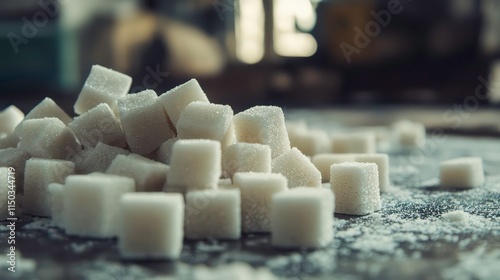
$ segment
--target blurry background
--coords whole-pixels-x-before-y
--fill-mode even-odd
[[[26,112],[46,96],[50,96],[69,112],[93,64],[99,64],[131,75],[134,79],[132,93],[151,87],[159,94],[193,77],[197,78],[212,102],[229,104],[239,110],[258,104],[274,104],[287,107],[322,107],[343,104],[381,105],[385,104],[442,105],[462,104],[480,88],[488,97],[475,100],[489,108],[500,100],[500,0],[329,0],[168,0],[2,0],[0,6],[0,110],[12,102]]]

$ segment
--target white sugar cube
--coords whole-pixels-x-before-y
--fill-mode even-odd
[[[61,159],[68,159],[69,151],[78,149],[78,144],[74,136],[63,122],[56,118],[44,118],[42,119],[31,119],[24,121],[19,135],[20,139],[19,147],[35,157]]]
[[[84,174],[94,172],[99,172],[104,173],[109,167],[116,156],[121,155],[128,155],[130,152],[121,148],[116,147],[112,146],[99,142],[95,148],[91,149],[85,157],[79,161],[76,162],[76,168],[78,172]]]
[[[208,139],[221,141],[224,137],[231,123],[233,115],[233,111],[230,106],[209,103],[198,101],[188,104],[186,107],[181,113],[176,126],[179,139]]]
[[[236,143],[236,136],[234,126],[232,119],[231,119],[230,123],[225,135],[224,136],[221,140],[221,146],[223,155],[227,147]]]
[[[297,131],[293,137],[290,137],[290,141],[291,147],[295,147],[299,149],[304,155],[308,156],[312,156],[317,154],[329,152],[330,150],[330,143],[331,141],[326,132],[321,130],[309,130],[305,131]]]
[[[9,148],[0,150],[0,167],[11,167],[15,169],[15,177],[16,189],[17,193],[22,193],[24,184],[24,174],[26,161],[31,157],[26,151],[16,148]]]
[[[158,192],[163,190],[169,168],[167,165],[134,155],[117,155],[105,173],[110,174],[126,176],[134,179],[137,192],[143,192],[154,191]]]
[[[186,208],[184,225],[185,235],[187,239],[239,239],[241,234],[241,198],[239,189],[225,189],[221,190],[207,190],[190,192],[186,194]]]
[[[68,124],[69,129],[74,133],[82,145],[86,147],[94,147],[99,141],[113,146],[122,147],[126,146],[125,136],[117,119],[108,104],[102,103],[84,113],[80,116],[75,118],[72,122]]]
[[[365,215],[381,209],[380,191],[378,186],[379,182],[378,175],[378,169],[375,163],[347,162],[331,165],[330,182],[331,188],[334,194],[335,200],[335,213],[355,215]]]
[[[320,187],[322,186],[321,181],[322,181],[320,172],[309,159],[296,148],[292,148],[292,149],[273,159],[272,162],[272,173],[282,173],[288,180],[288,187],[292,188],[299,186]]]
[[[122,257],[128,259],[175,259],[179,257],[182,250],[183,240],[184,200],[181,194],[149,193],[130,193],[122,196],[119,206],[120,215],[119,216],[118,247]]]
[[[20,138],[14,133],[7,134],[3,133],[0,133],[0,149],[12,148],[16,148],[19,142],[20,142]]]
[[[241,143],[236,143],[226,148],[224,152],[222,160],[223,168],[223,173],[226,178],[231,178],[237,172],[260,172],[267,173],[271,172],[271,150],[269,146],[261,144],[239,142]]]
[[[234,186],[232,182],[231,178],[220,178],[218,182],[218,187],[223,189],[234,188]]]
[[[241,190],[241,219],[243,232],[269,232],[271,229],[270,217],[271,219],[271,207],[272,197],[274,194],[288,190],[286,177],[280,174],[268,173],[243,172],[234,174],[233,181],[234,185]]]
[[[318,154],[312,157],[311,161],[320,172],[322,178],[322,182],[330,182],[330,169],[331,165],[339,163],[348,162],[355,162],[355,154],[341,154],[325,153],[323,154]]]
[[[69,124],[73,119],[63,110],[51,99],[51,98],[47,97],[43,100],[30,111],[18,125],[15,129],[15,133],[19,135],[21,129],[24,122],[31,119],[50,118],[56,118],[62,121],[65,125]]]
[[[283,112],[281,108],[273,106],[256,106],[239,113],[234,116],[233,120],[236,136],[238,142],[259,143],[269,145],[272,151],[272,159],[290,150],[290,143],[287,132]]]
[[[75,173],[75,166],[73,162],[60,160],[46,159],[32,158],[26,162],[24,187],[23,208],[24,212],[32,215],[41,216],[51,216],[51,197],[47,186],[51,183],[63,183],[66,177]]]
[[[118,231],[119,203],[121,196],[125,193],[130,192],[134,192],[135,186],[133,179],[125,177],[113,175],[97,173],[93,173],[88,175],[71,175],[66,178],[63,194],[64,206],[64,227],[67,234],[85,237],[104,238],[116,237]]]
[[[163,106],[173,124],[176,126],[182,111],[192,102],[199,101],[208,103],[209,101],[206,95],[203,91],[196,79],[191,79],[191,80],[172,89],[163,94],[159,96],[159,101]]]
[[[118,104],[120,111],[120,116],[122,125],[126,138],[129,147],[132,152],[142,155],[150,154],[164,142],[169,139],[175,136],[173,131],[170,127],[169,123],[162,106],[158,101],[158,97],[153,90],[146,90],[139,93],[128,95],[118,100]]]
[[[380,192],[384,192],[388,191],[390,187],[389,170],[389,156],[386,154],[355,154],[355,161],[358,162],[373,163],[377,164],[378,170],[379,186]]]
[[[149,153],[148,158],[152,159],[159,162],[167,164],[170,164],[170,160],[172,152],[173,145],[178,139],[177,137],[173,137],[164,142],[154,151],[150,154]]]
[[[10,105],[10,106],[1,111],[0,112],[0,133],[10,134],[14,132],[15,127],[22,121],[24,117],[24,113],[14,105]]]
[[[9,191],[11,191],[10,196],[11,198],[15,197],[15,190],[8,188],[14,184],[10,184],[9,181],[14,181],[15,183],[15,179],[9,178],[10,173],[8,167],[0,167],[0,217],[0,221],[3,221],[10,217],[9,212],[9,207],[8,203],[9,199]],[[14,193],[11,192],[14,191]]]
[[[393,124],[392,127],[395,136],[403,147],[415,147],[424,146],[426,139],[426,131],[425,126],[421,123],[414,122],[406,120],[402,120]]]
[[[282,192],[273,196],[272,201],[271,229],[272,239],[272,244],[277,247],[314,248],[319,248],[327,246],[333,239],[333,210],[334,212],[333,194],[331,189],[302,187],[298,187],[286,192]]]
[[[126,75],[99,65],[93,65],[74,106],[75,113],[80,115],[93,108],[101,103],[105,103],[115,110],[116,106],[116,101],[127,94],[130,88],[132,82],[132,78]]]
[[[469,188],[482,186],[484,184],[485,180],[483,169],[482,159],[479,157],[463,157],[444,161],[441,162],[440,167],[440,185],[443,187],[450,187]]]
[[[350,133],[334,134],[332,137],[332,153],[376,153],[376,143],[375,134],[372,132],[357,132],[355,133]]]
[[[169,175],[167,179],[167,191],[178,191],[183,192],[197,190],[216,188],[219,179],[221,175],[221,147],[219,141],[202,139],[180,139],[175,143],[173,147]]]
[[[57,183],[50,183],[48,186],[48,190],[50,198],[50,202],[51,208],[50,207],[51,217],[52,221],[55,226],[60,228],[64,228],[64,202],[63,197],[64,185]]]

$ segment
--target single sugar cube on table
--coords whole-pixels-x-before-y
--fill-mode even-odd
[[[440,162],[440,185],[443,187],[449,187],[466,188],[479,187],[483,185],[485,181],[482,160],[480,157],[463,157],[444,161]]]
[[[67,176],[74,174],[75,170],[74,162],[68,161],[48,159],[33,158],[26,161],[25,174],[25,179],[23,203],[23,211],[29,214],[39,216],[51,216],[51,198],[48,186],[51,183],[63,183]]]
[[[167,179],[167,191],[176,191],[183,192],[197,190],[217,188],[217,184],[221,174],[221,146],[219,141],[202,139],[179,139],[173,146],[169,175]]]
[[[290,150],[290,143],[287,132],[283,112],[281,108],[274,106],[256,106],[239,113],[234,116],[233,121],[237,142],[257,143],[269,145],[271,147],[272,155],[272,159]]]
[[[356,132],[354,133],[348,133],[334,134],[332,137],[332,153],[376,153],[376,140],[374,132]]]
[[[221,141],[224,137],[231,123],[233,115],[233,111],[230,106],[208,103],[206,102],[196,101],[187,105],[180,115],[179,119],[176,126],[178,135],[176,136],[181,139],[208,139]]]
[[[48,189],[50,200],[50,206],[51,204],[50,212],[52,221],[55,226],[60,228],[64,228],[64,202],[63,197],[64,185],[59,183],[51,183],[48,185]]]
[[[127,155],[131,153],[127,150],[112,146],[99,142],[95,148],[91,149],[85,157],[80,160],[76,162],[76,169],[78,173],[86,174],[93,172],[98,172],[105,173],[117,155]]]
[[[222,157],[223,171],[223,175],[227,178],[231,178],[237,172],[254,172],[271,173],[271,150],[269,146],[261,144],[240,142],[229,146],[225,150]]]
[[[80,115],[102,103],[107,103],[117,114],[116,103],[118,99],[126,96],[130,88],[132,82],[132,78],[122,73],[104,67],[99,65],[93,65],[75,104],[74,106],[74,110],[76,114]]]
[[[378,172],[378,166],[374,163],[347,162],[331,165],[330,182],[331,188],[334,194],[335,200],[335,213],[355,215],[365,215],[380,210],[381,206]]]
[[[8,148],[0,150],[0,167],[10,167],[14,168],[15,172],[15,176],[16,193],[23,193],[24,179],[24,174],[26,162],[31,157],[26,151],[16,148]]]
[[[73,132],[82,145],[86,147],[94,147],[99,141],[113,146],[122,147],[122,148],[126,146],[126,140],[120,124],[108,104],[102,103],[75,118],[72,122],[68,124],[69,129]]]
[[[332,190],[323,188],[298,187],[286,192],[277,193],[272,199],[271,232],[272,237],[271,240],[273,246],[289,248],[319,248],[327,246],[333,239],[333,222],[334,200]]]
[[[146,90],[139,93],[128,95],[118,100],[118,106],[120,110],[120,114],[121,122],[129,148],[133,152],[142,155],[148,155],[160,146],[165,141],[175,136],[173,131],[170,126],[166,115],[161,105],[158,101],[158,95],[152,90]]]
[[[13,133],[16,127],[24,118],[24,113],[14,105],[10,105],[10,106],[1,111],[0,112],[0,133],[10,134]]]
[[[311,161],[318,170],[321,172],[322,182],[330,182],[330,169],[331,165],[339,163],[348,162],[355,162],[355,154],[338,154],[328,153],[324,153],[315,155],[311,158]]]
[[[189,239],[239,239],[241,234],[241,204],[240,189],[207,190],[190,192],[186,194],[186,208],[184,225],[185,233],[185,237]]]
[[[271,207],[272,197],[274,194],[288,190],[286,177],[280,174],[270,173],[243,172],[234,174],[233,181],[235,187],[239,188],[241,195],[241,219],[243,232],[270,232],[271,228]]]
[[[122,196],[119,205],[119,219],[118,246],[121,256],[126,259],[177,259],[182,251],[184,231],[183,232],[184,212],[184,200],[181,194],[149,193],[130,193]]]
[[[135,191],[135,184],[133,179],[127,177],[98,173],[93,173],[88,175],[71,175],[66,178],[63,194],[64,208],[64,229],[67,234],[84,237],[103,238],[111,238],[117,236],[118,231],[119,205],[120,199],[123,194]],[[150,235],[145,235],[144,238],[150,237]]]
[[[272,160],[272,173],[282,173],[288,180],[288,186],[291,188],[299,186],[320,187],[322,186],[321,181],[322,181],[320,172],[309,159],[296,148],[295,147],[290,150],[277,157]]]
[[[50,118],[56,118],[66,125],[70,123],[73,119],[62,109],[57,105],[55,101],[48,97],[44,99],[30,111],[18,125],[15,129],[15,133],[19,135],[21,129],[25,121],[33,119]]]
[[[373,163],[377,164],[378,170],[379,184],[379,188],[381,192],[385,192],[389,190],[390,185],[389,172],[389,155],[380,153],[378,154],[355,154],[355,161],[358,162]]]
[[[196,79],[192,79],[187,82],[176,87],[159,96],[159,101],[162,105],[172,123],[176,126],[182,112],[189,104],[193,102],[198,101],[209,103],[209,100]]]

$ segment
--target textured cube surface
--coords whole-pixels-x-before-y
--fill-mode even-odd
[[[101,103],[107,103],[112,109],[116,108],[116,100],[128,94],[132,80],[132,78],[122,73],[97,65],[93,65],[89,74],[74,106],[75,113],[80,115]]]
[[[16,192],[22,193],[24,184],[24,174],[26,161],[31,157],[27,152],[17,148],[9,148],[0,150],[0,167],[13,167],[15,170]]]
[[[226,148],[223,154],[223,175],[227,178],[231,178],[237,172],[260,172],[267,173],[271,172],[271,150],[269,146],[255,143],[242,143],[236,143]]]
[[[224,189],[222,190],[214,190],[194,191],[186,194],[185,230],[185,237],[189,239],[239,239],[241,234],[241,199],[239,189]]]
[[[1,111],[0,112],[0,133],[4,133],[9,134],[13,133],[16,126],[22,121],[24,117],[24,113],[14,105],[10,105],[10,106]]]
[[[208,139],[221,141],[224,137],[231,123],[233,115],[233,111],[230,106],[226,105],[213,104],[205,102],[198,101],[188,104],[186,107],[181,113],[176,126],[179,139]]]
[[[327,246],[333,239],[333,213],[334,209],[333,200],[333,194],[331,190],[323,188],[298,187],[286,192],[282,192],[273,196],[272,201],[271,227],[272,241],[272,245],[280,247],[317,248]]]
[[[23,208],[24,212],[32,215],[41,216],[51,216],[51,198],[48,186],[51,183],[63,183],[66,177],[75,173],[75,166],[73,162],[60,160],[46,159],[32,158],[26,162]]]
[[[133,179],[120,176],[97,173],[93,173],[88,175],[72,175],[67,177],[65,181],[65,188],[63,193],[64,207],[64,227],[67,234],[85,237],[104,238],[110,238],[117,235],[118,227],[119,202],[122,195],[125,193],[134,191],[135,185]]]
[[[14,133],[7,134],[3,133],[0,133],[0,149],[12,148],[16,148],[19,142],[20,142],[20,138]]]
[[[355,162],[355,154],[341,154],[325,153],[323,154],[319,154],[312,157],[311,161],[320,172],[322,178],[322,182],[330,182],[330,169],[331,165],[339,163],[348,162]]]
[[[335,213],[355,215],[365,215],[381,209],[380,192],[378,185],[379,184],[377,164],[373,163],[347,162],[331,165],[330,184],[335,197]]]
[[[270,145],[272,152],[272,157],[274,158],[290,149],[290,144],[285,124],[283,112],[281,108],[273,106],[256,106],[235,115],[233,119],[237,141],[239,142],[258,143]]]
[[[86,147],[94,147],[99,141],[113,146],[122,147],[126,146],[125,136],[119,123],[109,105],[102,103],[84,113],[80,116],[75,118],[72,122],[68,124],[69,129],[74,133],[82,145]]]
[[[154,151],[150,154],[149,153],[148,158],[152,159],[159,162],[167,164],[170,164],[170,160],[172,152],[173,145],[178,139],[177,137],[173,137],[163,143]]]
[[[176,125],[178,121],[182,111],[191,103],[195,101],[200,101],[208,103],[209,101],[206,95],[203,91],[196,79],[191,79],[191,80],[172,89],[163,94],[159,97],[159,101],[163,106],[173,124]]]
[[[15,129],[16,134],[19,134],[23,124],[25,120],[44,118],[56,118],[62,121],[65,125],[69,124],[73,119],[63,110],[50,98],[46,97],[27,114],[22,122],[21,121]]]
[[[132,193],[123,195],[119,205],[120,213],[118,237],[118,245],[121,256],[128,259],[173,259],[178,258],[181,252],[183,243],[184,198],[179,194],[151,193]]]
[[[355,161],[358,162],[373,163],[377,164],[378,172],[379,184],[379,188],[381,192],[385,192],[389,190],[390,186],[389,171],[389,156],[386,154],[355,154]]]
[[[460,187],[464,188],[477,187],[484,185],[485,179],[483,169],[482,159],[479,157],[464,157],[462,158],[457,158],[449,160],[442,161],[440,165],[440,185],[443,187]]]
[[[124,149],[112,146],[99,142],[96,147],[92,149],[87,153],[86,153],[84,158],[76,162],[76,168],[78,173],[82,173],[84,174],[94,172],[106,172],[109,167],[116,156],[121,155],[128,155],[130,152]]]
[[[234,174],[233,181],[235,187],[239,188],[241,193],[241,218],[243,232],[269,232],[271,228],[270,220],[271,216],[271,207],[272,197],[274,194],[288,190],[286,177],[280,174],[268,173],[263,173],[243,172]]]
[[[336,134],[332,136],[332,153],[376,153],[376,143],[375,134],[372,132],[357,132],[355,133]]]
[[[173,131],[169,125],[168,120],[155,92],[152,90],[146,90],[136,94],[131,94],[118,100],[118,104],[120,111],[120,116],[122,125],[128,145],[131,151],[138,154],[143,155],[149,154],[159,147],[165,141],[175,136]]]
[[[272,160],[272,173],[282,173],[288,180],[288,187],[292,188],[298,186],[321,187],[321,174],[311,161],[296,148],[293,148],[287,152],[286,152]]]
[[[64,185],[57,183],[51,183],[48,185],[48,189],[50,201],[50,207],[51,205],[50,211],[52,222],[54,225],[60,228],[64,228],[64,202],[63,197]]]
[[[199,139],[181,139],[176,142],[173,147],[169,175],[167,179],[168,190],[184,192],[194,190],[216,188],[219,179],[221,175],[221,150],[220,141]]]

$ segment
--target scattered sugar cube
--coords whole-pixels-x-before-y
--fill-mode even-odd
[[[346,162],[337,164],[331,165],[330,182],[331,188],[334,194],[335,200],[335,213],[355,215],[365,215],[381,209],[380,191],[378,186],[379,182],[377,164],[373,163]]]
[[[290,143],[287,132],[283,112],[281,108],[274,106],[256,106],[239,113],[234,116],[233,120],[236,136],[238,142],[259,143],[269,145],[272,151],[272,159],[290,150]]]
[[[56,118],[45,118],[41,119],[32,119],[24,121],[19,135],[21,140],[20,139],[19,147],[35,157],[61,159],[67,159],[70,150],[78,149],[78,144],[74,136],[63,122]]]
[[[33,158],[26,161],[23,207],[23,211],[29,214],[39,216],[51,216],[51,199],[48,187],[49,183],[63,183],[66,177],[75,173],[75,166],[73,162],[60,160],[48,159]]]
[[[381,192],[385,192],[389,190],[390,186],[389,171],[389,157],[387,154],[383,154],[379,153],[380,154],[355,154],[355,161],[358,162],[374,163],[377,164],[378,169],[379,187]]]
[[[372,132],[357,132],[355,133],[350,133],[334,134],[332,137],[332,153],[376,153],[376,143],[375,134]]]
[[[282,173],[288,180],[288,187],[292,188],[298,186],[321,187],[321,174],[320,172],[309,159],[296,148],[292,148],[292,149],[273,159],[272,162],[272,173]]]
[[[129,147],[132,152],[142,155],[146,155],[151,153],[167,140],[175,136],[174,132],[170,127],[167,117],[161,105],[158,101],[158,95],[152,90],[146,90],[139,93],[128,95],[118,100],[118,106],[120,110],[120,116],[122,125],[126,138]]]
[[[444,161],[441,162],[440,167],[440,183],[442,187],[453,187],[466,188],[479,187],[484,184],[485,180],[483,169],[482,159],[479,157],[463,157]]]
[[[26,120],[45,118],[56,118],[62,121],[66,125],[70,123],[72,119],[68,114],[55,103],[55,101],[48,97],[43,100],[28,113],[15,129],[15,133],[19,135],[23,124]]]
[[[274,246],[281,247],[310,248],[319,248],[327,246],[333,239],[333,226],[334,198],[331,190],[322,188],[297,187],[287,192],[276,193],[272,199],[271,229],[272,239],[271,241]]]
[[[239,189],[225,189],[221,190],[207,190],[190,192],[186,194],[186,208],[184,225],[185,237],[189,239],[239,239],[241,234],[241,198]]]
[[[128,259],[175,259],[179,257],[182,250],[183,242],[184,198],[179,194],[151,193],[129,193],[122,196],[119,205],[120,214],[119,219],[118,244],[119,251],[122,257]]]
[[[22,121],[24,117],[24,113],[14,105],[10,105],[10,106],[1,111],[0,112],[0,133],[10,134],[14,132],[16,126]]]
[[[0,221],[4,221],[5,220],[9,217],[8,204],[9,191],[11,191],[9,188],[9,168],[7,167],[0,167]]]
[[[241,195],[241,219],[243,232],[270,232],[271,228],[270,217],[271,219],[271,207],[272,197],[274,194],[288,190],[286,177],[280,174],[268,173],[241,172],[234,174],[233,182],[236,187],[240,189]]]
[[[143,192],[154,191],[158,192],[162,190],[166,180],[167,175],[169,168],[167,165],[134,155],[125,155],[121,154],[116,156],[105,173],[110,174],[125,176],[129,177],[135,180],[136,192]]]
[[[311,156],[322,153],[326,153],[330,151],[330,146],[331,141],[328,135],[325,131],[319,130],[308,130],[304,131],[298,131],[294,132],[295,136],[290,137],[290,141],[291,147],[295,147],[299,149],[303,154],[307,156]]]
[[[26,151],[16,148],[9,148],[0,150],[0,167],[11,167],[15,169],[15,173],[16,191],[18,193],[22,193],[24,184],[24,174],[26,161],[31,157]]]
[[[179,139],[173,146],[169,175],[167,179],[167,191],[176,191],[183,192],[197,190],[216,188],[219,179],[221,175],[221,147],[219,141],[202,139]]]
[[[120,98],[126,96],[130,88],[132,82],[132,78],[122,73],[104,67],[99,65],[93,65],[74,106],[75,113],[81,115],[99,104],[104,103],[108,104],[113,110],[116,110],[116,101]]]
[[[188,104],[186,107],[181,113],[176,126],[179,139],[208,139],[221,141],[224,138],[232,120],[233,115],[233,111],[230,106],[209,103],[198,101]]]
[[[63,197],[64,185],[57,183],[50,183],[48,186],[48,190],[50,199],[50,203],[51,207],[50,209],[51,217],[52,221],[55,226],[60,228],[64,228],[64,202]]]
[[[325,153],[322,154],[318,154],[312,157],[311,160],[315,167],[321,172],[322,182],[330,182],[330,168],[332,164],[347,162],[355,162],[355,154],[341,154]]]
[[[150,154],[149,153],[148,158],[152,159],[159,162],[167,164],[170,164],[170,160],[172,152],[173,145],[178,139],[178,137],[173,137],[164,142],[154,151]]]
[[[108,104],[102,103],[84,113],[80,116],[75,118],[72,122],[68,124],[69,129],[73,132],[82,145],[86,147],[94,147],[99,142],[103,142],[103,143],[118,147],[125,147],[126,145],[125,136],[117,119]]]
[[[260,172],[267,173],[271,172],[271,150],[269,146],[261,144],[239,142],[241,143],[236,143],[226,148],[223,155],[222,160],[224,177],[231,178],[237,172]]]
[[[393,124],[392,127],[395,135],[397,139],[399,139],[400,144],[405,147],[415,147],[424,146],[426,139],[426,131],[425,126],[421,123],[414,122],[406,120],[402,120]]]
[[[80,161],[76,161],[76,166],[77,172],[85,174],[93,172],[99,172],[104,173],[109,167],[116,156],[121,155],[126,155],[130,154],[130,152],[121,148],[116,147],[112,146],[99,142],[95,148],[91,149],[85,157]]]
[[[134,192],[135,187],[134,180],[127,177],[97,173],[93,173],[88,175],[71,175],[66,178],[63,194],[64,208],[64,227],[67,234],[85,237],[104,238],[111,238],[116,236],[118,232],[119,204],[121,196],[125,193],[130,192]],[[150,232],[148,235],[141,236],[145,239],[149,239],[154,232]],[[132,219],[129,215],[127,218]]]
[[[206,95],[196,79],[192,79],[187,82],[176,87],[159,96],[159,101],[163,106],[173,124],[176,126],[179,119],[182,111],[192,102],[199,101],[208,103],[209,101]]]

